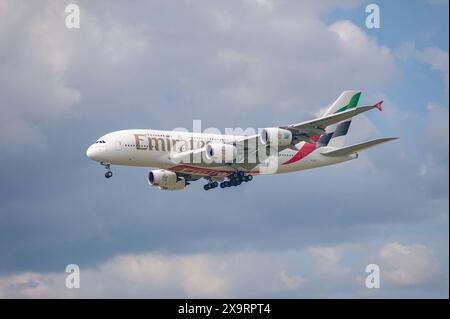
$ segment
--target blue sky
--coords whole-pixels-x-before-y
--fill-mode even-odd
[[[79,1],[82,28],[70,31],[64,27],[64,2],[42,0],[34,2],[0,0],[0,145],[3,151],[0,161],[0,298],[22,297],[204,297],[369,298],[448,297],[448,104],[448,1],[379,1],[382,28],[369,30],[364,26],[366,1],[291,1],[251,0],[219,2],[188,2],[144,1],[126,5],[119,1]],[[192,120],[201,119],[203,127],[268,127],[311,119],[346,89],[362,90],[361,104],[385,100],[383,112],[370,112],[353,120],[349,135],[349,143],[382,136],[400,136],[400,140],[362,153],[357,161],[288,175],[262,176],[238,188],[204,192],[200,181],[181,192],[163,192],[146,185],[147,168],[113,167],[114,178],[105,180],[102,167],[86,158],[85,149],[102,134],[123,128],[192,128]],[[64,289],[64,268],[73,262],[81,267],[81,289]],[[367,289],[364,284],[366,264],[377,263],[381,269],[381,289]]]

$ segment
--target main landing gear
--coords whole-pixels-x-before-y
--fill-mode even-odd
[[[100,164],[105,167],[105,169],[108,171],[105,173],[105,177],[109,179],[110,178],[114,175],[113,174],[110,168],[111,164],[102,162]]]
[[[241,171],[240,171],[232,173],[228,176],[228,180],[224,181],[219,184],[218,182],[211,182],[205,185],[204,186],[204,190],[208,190],[216,187],[220,185],[220,188],[224,188],[234,186],[238,186],[242,184],[244,182],[248,182],[252,180],[254,176],[250,175],[245,175],[245,173]]]
[[[207,190],[218,187],[219,185],[219,183],[217,182],[211,182],[209,183],[204,185],[204,190]]]
[[[245,175],[245,173],[241,171],[237,172],[232,173],[228,178],[230,179],[227,181],[225,181],[220,183],[220,187],[223,188],[234,186],[238,186],[240,185],[244,182],[248,182],[252,180],[254,176],[250,175]]]

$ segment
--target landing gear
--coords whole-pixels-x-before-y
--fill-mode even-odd
[[[108,163],[101,162],[100,164],[105,167],[105,169],[108,171],[105,173],[105,177],[109,179],[110,178],[114,175],[113,174],[110,168],[111,165]]]
[[[233,186],[238,186],[242,184],[244,182],[248,182],[252,180],[254,176],[250,175],[245,175],[245,173],[241,171],[236,171],[238,172],[234,172],[228,176],[229,180],[221,182],[220,185],[221,188],[225,188]]]
[[[242,171],[235,171],[237,172],[233,172],[229,177],[231,179],[240,180],[244,178],[245,177],[245,173]]]
[[[225,182],[221,182],[220,185],[221,188],[224,188],[229,186],[229,182],[227,181],[223,181]]]
[[[204,185],[204,190],[207,190],[218,187],[219,185],[219,183],[217,182],[211,182],[209,183]]]
[[[228,176],[228,180],[226,180],[220,183],[211,181],[207,184],[204,185],[204,190],[209,190],[216,187],[220,186],[220,188],[225,188],[233,186],[238,186],[242,184],[244,182],[248,182],[252,180],[254,176],[250,175],[246,175],[245,172],[241,171],[237,171],[232,173]]]

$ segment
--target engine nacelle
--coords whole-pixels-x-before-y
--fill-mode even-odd
[[[237,151],[236,147],[230,144],[216,143],[209,143],[206,147],[205,155],[207,159],[216,163],[232,163],[236,159],[237,155]]]
[[[277,128],[266,128],[261,131],[261,133],[260,140],[263,145],[270,145],[274,147],[281,146],[287,146],[291,144],[292,140],[292,135],[291,131],[283,129]]]
[[[185,188],[186,182],[184,177],[179,177],[176,173],[162,169],[157,170],[153,170],[149,172],[148,178],[148,182],[150,185],[159,187],[160,189],[169,190],[180,190]]]

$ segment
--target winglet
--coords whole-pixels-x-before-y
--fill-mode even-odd
[[[382,111],[382,105],[384,101],[382,99],[380,102],[376,103],[373,107],[379,109],[377,110]]]

